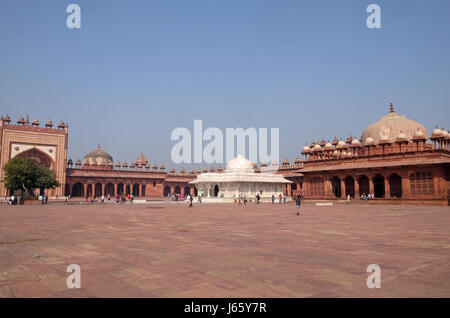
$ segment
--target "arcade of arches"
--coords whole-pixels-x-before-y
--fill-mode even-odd
[[[156,197],[167,196],[172,193],[175,194],[180,194],[184,196],[190,193],[193,195],[196,191],[195,186],[188,186],[180,184],[165,185],[163,188],[161,183],[141,181],[140,182],[130,183],[114,181],[99,181],[95,183],[91,182],[73,180],[73,182],[67,183],[65,188],[66,190],[66,195],[70,195],[73,197],[99,197],[103,195],[106,196],[110,195],[112,197],[123,194],[125,195],[132,194],[137,197],[150,197],[154,196]]]
[[[448,191],[448,181],[450,173],[443,175],[442,170],[432,167],[415,171],[378,172],[344,173],[335,175],[329,174],[325,176],[305,176],[303,180],[305,189],[303,192],[306,197],[315,198],[325,198],[329,199],[338,198],[346,198],[349,194],[351,198],[360,197],[365,194],[373,194],[375,198],[396,199],[401,199],[406,197],[414,199],[429,199],[433,197],[438,193],[446,195],[450,193],[442,193]]]

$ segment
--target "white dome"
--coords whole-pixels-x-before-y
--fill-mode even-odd
[[[254,171],[252,162],[250,161],[240,154],[238,156],[228,162],[225,170],[228,172],[252,172]]]
[[[375,144],[375,142],[373,138],[369,136],[368,136],[365,141],[364,144],[367,145],[371,145]]]
[[[435,128],[432,132],[432,135],[441,135],[442,133],[442,132],[439,128]]]

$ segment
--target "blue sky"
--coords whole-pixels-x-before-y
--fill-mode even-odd
[[[45,1],[0,0],[0,113],[10,115],[15,122],[21,114],[44,121],[50,118],[56,123],[61,119],[69,123],[69,157],[75,160],[83,157],[100,143],[117,161],[132,161],[142,152],[153,162],[171,167],[170,151],[175,142],[170,140],[170,132],[177,127],[193,128],[193,119],[202,119],[204,128],[249,127],[280,128],[280,157],[294,161],[306,142],[323,138],[346,137],[350,134],[359,136],[364,128],[387,113],[389,102],[393,102],[398,112],[422,123],[431,131],[436,125],[450,129],[450,1],[356,1],[244,0],[142,1],[64,0]],[[66,6],[76,2],[81,8],[81,29],[68,29],[66,25]],[[366,6],[376,2],[381,8],[381,29],[368,29],[366,25]]]

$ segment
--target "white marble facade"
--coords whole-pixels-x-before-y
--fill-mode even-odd
[[[195,184],[199,194],[202,194],[204,198],[222,198],[224,199],[237,197],[241,194],[249,198],[254,198],[258,192],[262,198],[269,198],[273,195],[277,197],[283,193],[285,185],[292,182],[286,179],[280,174],[273,173],[273,171],[263,171],[259,173],[255,173],[251,162],[240,154],[237,157],[229,161],[223,173],[216,172],[202,173],[194,180],[189,183]]]

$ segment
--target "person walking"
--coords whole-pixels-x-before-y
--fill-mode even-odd
[[[299,216],[300,214],[300,210],[302,198],[302,197],[299,193],[299,196],[298,194],[295,200],[297,211],[296,215]]]
[[[282,194],[279,194],[279,204],[283,203],[282,202]]]
[[[190,207],[193,207],[193,197],[190,193],[189,195],[188,199],[189,197]]]
[[[39,195],[38,200],[39,200],[39,204],[43,205],[43,199],[44,199],[42,195]]]
[[[101,197],[100,204],[104,204],[105,198],[105,197],[103,194]]]
[[[45,204],[49,203],[48,202],[48,195],[45,195]]]
[[[258,192],[256,195],[256,204],[259,204],[260,202],[260,196]]]
[[[271,198],[272,200],[272,204],[274,204],[275,198],[274,194],[273,193]]]
[[[283,196],[284,204],[286,204],[287,200],[285,193]]]
[[[350,196],[351,195],[347,194],[347,204],[351,203],[350,202]]]

